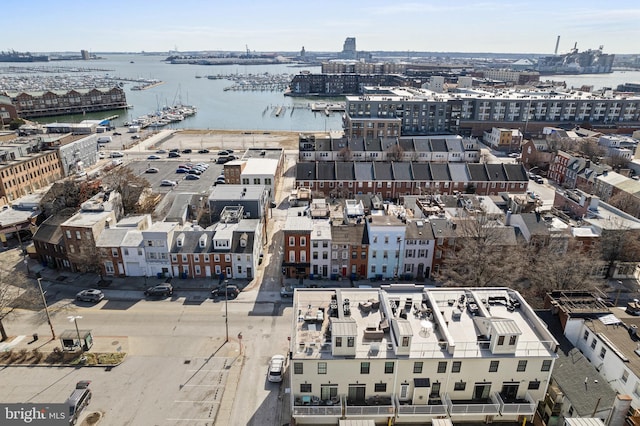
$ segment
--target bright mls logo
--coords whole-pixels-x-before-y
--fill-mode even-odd
[[[0,424],[4,426],[25,425],[25,424],[34,425],[49,426],[66,425],[68,424],[66,408],[66,404],[0,404]]]

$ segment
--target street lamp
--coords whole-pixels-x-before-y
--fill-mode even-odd
[[[74,323],[76,329],[78,341],[81,349],[81,361],[85,359],[84,351],[84,347],[83,343],[81,339],[77,322],[77,319],[82,319],[82,316],[68,316],[69,321]]]
[[[46,314],[48,322],[49,325],[51,330],[52,336],[52,340],[56,340],[56,335],[52,324],[50,315],[49,313],[47,304],[44,291],[43,291],[41,283],[41,278],[37,278],[39,289],[42,299]]]
[[[226,344],[229,340],[228,319],[228,295],[227,291],[228,287],[228,279],[224,279],[225,291],[225,327],[226,333],[225,342]]]

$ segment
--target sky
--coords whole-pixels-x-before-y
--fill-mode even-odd
[[[490,1],[452,0],[325,0],[319,1],[297,0],[170,0],[111,0],[104,2],[61,0],[23,0],[6,2],[0,22],[0,50],[52,52],[88,50],[92,52],[189,51],[209,50],[243,51],[247,48],[257,52],[298,51],[304,46],[307,51],[338,52],[346,37],[356,37],[358,50],[520,53],[553,54],[557,36],[561,36],[559,52],[567,52],[576,43],[581,50],[603,46],[605,53],[640,53],[640,0],[496,0]]]

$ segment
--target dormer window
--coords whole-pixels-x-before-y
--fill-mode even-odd
[[[207,240],[207,236],[208,235],[204,234],[199,238],[199,246],[200,248],[204,248],[206,245]]]
[[[183,233],[178,236],[176,241],[177,245],[177,247],[183,247],[183,246],[185,235]]]

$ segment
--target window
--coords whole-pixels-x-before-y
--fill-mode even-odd
[[[452,373],[459,373],[461,369],[461,361],[454,361],[452,364]]]
[[[370,363],[368,362],[361,362],[360,371],[361,374],[369,374],[370,370]]]
[[[385,365],[384,370],[385,374],[393,374],[394,368],[394,362],[385,362]]]
[[[116,248],[112,248],[112,257],[118,257],[118,249]]]
[[[623,383],[626,383],[628,379],[629,376],[629,372],[626,370],[624,370],[622,375],[621,380]]]
[[[546,371],[550,371],[551,367],[552,360],[544,360],[542,364],[541,371],[546,372]]]
[[[407,347],[409,346],[410,338],[408,336],[404,336],[402,339],[402,347]]]
[[[347,337],[347,347],[354,347],[355,342],[355,338],[353,337]]]
[[[597,341],[596,338],[593,338],[593,339],[591,343],[591,349],[595,349],[596,345],[597,345]]]
[[[375,383],[374,386],[374,391],[377,392],[386,392],[387,384],[385,383]]]
[[[416,374],[421,374],[423,369],[423,362],[414,362],[413,373]]]
[[[295,244],[295,238],[293,237],[289,237],[289,246],[294,246]]]
[[[534,381],[530,381],[528,385],[528,390],[538,390],[540,387],[540,381],[536,380]]]
[[[447,362],[438,362],[437,372],[440,373],[446,373],[447,366]]]
[[[70,239],[71,239],[71,232],[68,230],[66,230],[65,233],[67,238]]]
[[[510,336],[509,343],[510,346],[512,346],[516,344],[517,340],[517,336],[513,335],[514,336]]]
[[[342,347],[342,337],[336,337],[335,344],[336,347]]]
[[[600,354],[600,358],[603,359],[605,358],[606,352],[606,348],[602,347],[604,348],[601,348]]]
[[[517,370],[518,372],[522,372],[526,371],[527,361],[528,360],[520,360],[518,363]]]
[[[81,233],[80,231],[76,231],[76,239],[79,240],[81,239]]]
[[[499,365],[499,361],[491,361],[490,363],[489,372],[497,372],[498,370]]]
[[[302,383],[304,384],[300,384],[300,392],[303,393],[311,393],[312,391],[312,385],[310,384]]]
[[[460,381],[459,382],[455,382],[454,387],[454,391],[464,391],[466,388],[466,382]]]
[[[301,237],[300,240],[300,246],[304,247],[305,245],[306,247],[306,237]]]
[[[587,341],[589,336],[589,331],[587,330],[586,329],[583,336],[583,340]]]
[[[293,364],[294,370],[294,374],[303,374],[303,363],[301,362],[294,362]]]
[[[498,337],[498,340],[497,345],[502,345],[504,344],[505,336],[502,335]]]
[[[327,374],[327,363],[325,362],[318,362],[317,369],[317,374]]]

